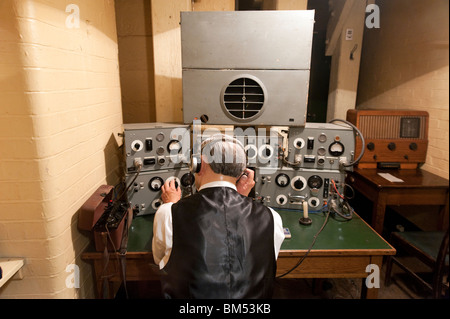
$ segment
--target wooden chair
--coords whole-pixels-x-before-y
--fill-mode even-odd
[[[445,231],[417,231],[395,232],[391,233],[390,243],[399,251],[404,251],[410,256],[414,256],[431,268],[432,274],[432,282],[427,282],[409,267],[408,267],[396,257],[390,255],[387,260],[387,264],[385,280],[385,285],[389,286],[391,279],[392,263],[396,264],[420,283],[426,288],[432,292],[434,299],[442,298],[444,290],[448,293],[449,283],[448,285],[449,262],[449,229]]]

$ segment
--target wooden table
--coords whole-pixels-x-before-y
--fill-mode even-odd
[[[443,230],[447,228],[449,223],[449,181],[441,177],[421,169],[408,170],[408,169],[357,169],[348,174],[347,183],[373,203],[372,210],[372,217],[371,226],[380,234],[382,233],[386,208],[389,205],[440,205],[438,229]],[[379,173],[388,173],[404,181],[402,182],[392,182],[379,175]]]
[[[365,289],[365,279],[370,273],[365,271],[368,265],[376,265],[381,269],[383,255],[395,255],[395,249],[391,246],[356,214],[351,221],[339,221],[330,217],[325,227],[317,239],[313,248],[300,266],[283,278],[363,278],[362,298],[376,298],[378,293],[377,288]],[[153,222],[153,215],[136,217],[133,221],[130,232],[127,257],[127,281],[152,280],[158,279],[159,268],[154,264],[151,249],[151,245]],[[292,237],[283,242],[277,262],[277,277],[289,270],[305,255],[313,240],[314,236],[324,223],[326,215],[322,213],[310,214],[312,225],[306,226],[298,224],[299,215],[298,211],[278,210],[282,218],[284,227],[289,227]],[[97,287],[97,296],[101,298],[102,284],[102,276],[106,275],[110,284],[109,297],[113,297],[121,283],[120,268],[116,254],[111,254],[109,262],[105,272],[102,253],[98,252],[86,252],[82,254],[83,259],[93,262]]]

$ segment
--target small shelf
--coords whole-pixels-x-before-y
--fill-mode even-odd
[[[24,259],[20,258],[0,258],[0,266],[2,270],[2,276],[0,280],[0,288],[17,273],[24,265]]]

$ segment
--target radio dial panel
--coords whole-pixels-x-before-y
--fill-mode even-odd
[[[127,195],[130,206],[138,216],[143,215],[151,214],[155,213],[158,207],[163,203],[161,199],[161,188],[165,181],[175,180],[176,187],[181,187],[182,197],[190,196],[191,190],[195,193],[195,180],[194,175],[190,174],[188,167],[179,169],[175,169],[141,172],[137,177],[134,183],[135,187],[130,189]],[[125,181],[128,185],[134,178],[136,174],[127,174]]]
[[[135,160],[142,162],[141,172],[158,170],[162,169],[187,167],[190,156],[190,133],[188,125],[183,125],[160,123],[138,123],[136,124],[124,124],[124,135],[125,157],[127,169],[127,173],[132,173],[136,171]]]
[[[304,169],[295,169],[284,167],[274,172],[268,168],[259,168],[255,169],[255,199],[267,206],[278,208],[301,209],[303,200],[307,202],[309,207],[313,210],[319,210],[328,201],[329,197],[334,191],[331,180],[335,182],[340,193],[343,192],[343,186],[345,178],[345,172],[334,170]],[[275,178],[275,183],[261,182]],[[289,187],[285,187],[287,180]]]

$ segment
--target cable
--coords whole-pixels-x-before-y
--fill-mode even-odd
[[[359,162],[363,156],[365,151],[365,140],[361,132],[360,131],[356,126],[349,122],[345,120],[339,119],[332,119],[329,123],[337,122],[341,122],[346,124],[353,128],[354,132],[355,130],[357,134],[355,135],[359,135],[360,138],[362,143],[362,147],[361,152],[357,159],[354,161],[350,163],[346,164],[341,164],[345,167],[348,167],[353,166]]]
[[[297,262],[297,264],[288,271],[283,274],[276,277],[277,278],[281,278],[287,275],[300,266],[306,257],[307,257],[314,245],[318,236],[322,231],[326,225],[328,221],[330,213],[330,211],[328,211],[324,222],[320,229],[319,230],[315,235],[311,244],[304,256]]]
[[[282,160],[283,164],[293,167],[296,167],[300,168],[301,162],[291,162],[287,160],[287,157],[283,157]]]
[[[131,184],[132,186],[139,175],[142,167],[142,163],[141,165],[137,165],[137,171],[133,179],[121,194],[118,198],[119,200],[126,194],[127,194],[131,186]]]
[[[332,178],[331,180],[332,184],[334,189],[339,196],[340,197],[345,200],[345,197],[339,193],[338,189],[337,188],[334,180]]]
[[[343,184],[344,190],[344,198],[345,196],[346,200],[350,200],[354,198],[356,194],[355,191],[352,186],[346,183]],[[350,189],[351,189],[352,193],[352,195],[351,196],[347,196],[345,193],[345,189],[346,187]]]
[[[343,213],[339,211],[341,210],[336,208],[336,203],[332,203],[330,206],[333,212],[341,217],[346,220],[350,220],[353,218],[353,214],[354,210],[353,209],[349,204],[348,202],[344,200],[339,206],[341,206],[343,211],[345,211],[348,213],[344,214]]]

